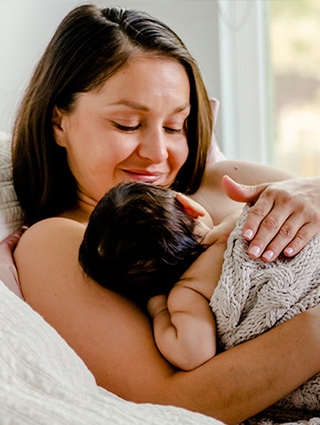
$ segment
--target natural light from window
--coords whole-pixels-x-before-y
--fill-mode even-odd
[[[275,166],[285,169],[301,176],[309,176],[320,175],[320,0],[270,0],[271,57],[274,91],[274,112],[275,142],[273,148],[273,161]]]

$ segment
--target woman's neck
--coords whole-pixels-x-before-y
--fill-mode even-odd
[[[68,218],[74,220],[78,222],[86,225],[88,222],[90,216],[95,206],[91,203],[90,203],[78,198],[76,203],[74,207],[60,214],[61,217]]]

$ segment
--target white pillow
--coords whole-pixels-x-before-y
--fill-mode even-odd
[[[13,186],[11,158],[11,137],[3,132],[0,132],[0,242],[4,240],[5,238],[19,229],[23,223],[23,215]]]

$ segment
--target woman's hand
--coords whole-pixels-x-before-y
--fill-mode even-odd
[[[221,184],[226,194],[235,201],[253,204],[243,229],[243,237],[251,242],[249,246],[249,255],[253,258],[261,257],[265,262],[271,262],[282,252],[288,257],[294,256],[308,243],[313,236],[320,232],[320,178],[291,179],[284,181],[250,186],[238,184],[229,177],[224,175]]]

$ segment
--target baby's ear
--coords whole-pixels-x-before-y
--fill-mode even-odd
[[[175,197],[178,202],[183,206],[185,210],[192,218],[196,219],[201,216],[201,217],[205,215],[203,211],[200,208],[197,203],[185,195],[180,193],[176,193]]]

